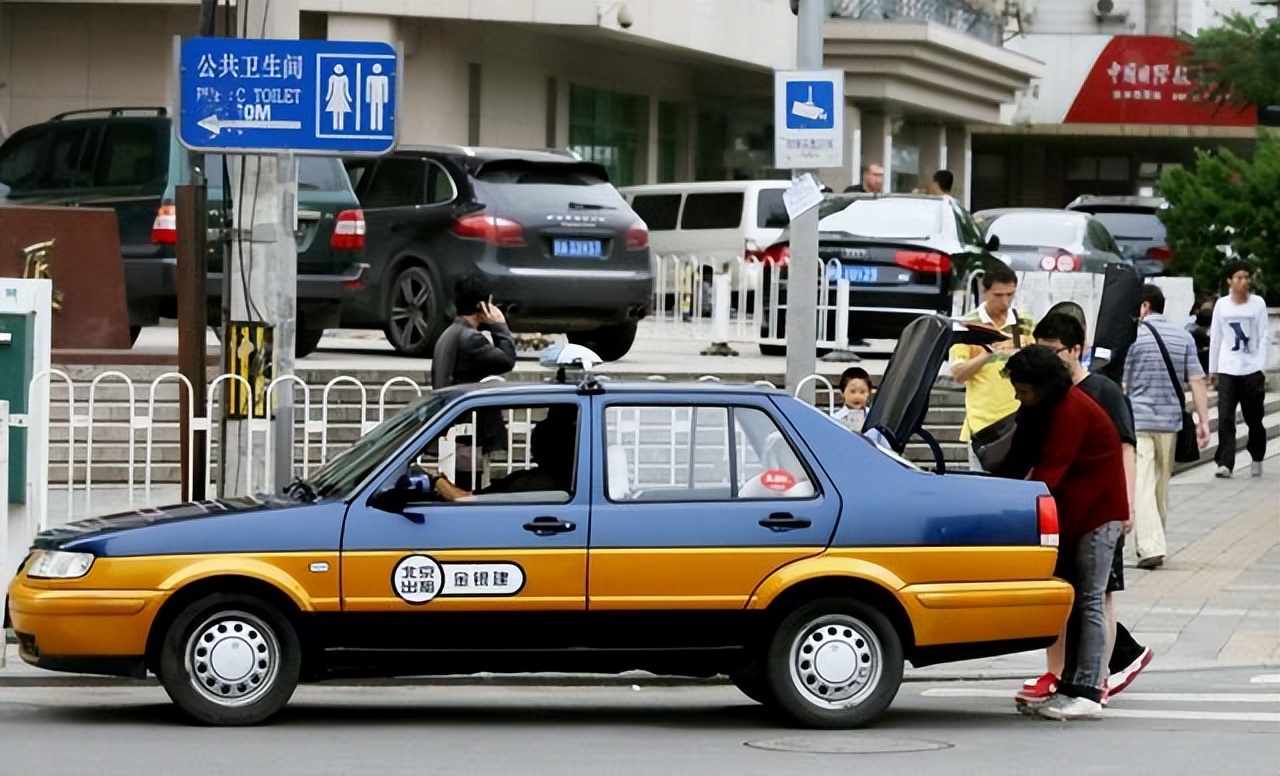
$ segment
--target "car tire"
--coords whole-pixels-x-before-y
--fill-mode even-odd
[[[571,343],[578,344],[590,349],[606,362],[618,361],[629,352],[635,342],[639,324],[633,320],[621,323],[602,327],[591,331],[571,333],[567,336]]]
[[[259,724],[274,715],[287,704],[298,683],[301,669],[301,644],[293,626],[278,609],[254,597],[235,594],[214,594],[190,604],[173,621],[163,637],[158,672],[166,692],[183,713],[195,723],[216,726],[239,726]]]
[[[797,722],[811,728],[846,729],[864,726],[873,722],[885,711],[895,696],[901,683],[904,665],[901,642],[894,628],[883,614],[856,600],[845,598],[827,598],[802,606],[785,617],[775,633],[768,652],[766,671],[769,687],[780,709]]]
[[[774,706],[776,703],[771,691],[767,677],[757,661],[752,661],[736,671],[729,674],[731,681],[745,695],[752,700],[766,706]]]
[[[296,332],[295,343],[295,358],[303,358],[315,352],[324,333],[324,329],[300,329]]]
[[[393,282],[387,289],[384,311],[384,333],[389,343],[402,355],[418,357],[430,357],[437,341],[449,323],[444,311],[445,305],[439,287],[430,270],[422,264],[413,263],[400,266]]]

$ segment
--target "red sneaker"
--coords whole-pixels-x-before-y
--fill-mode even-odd
[[[1019,706],[1030,705],[1036,705],[1046,702],[1056,694],[1059,678],[1051,672],[1047,672],[1037,678],[1025,681],[1020,689],[1015,695],[1015,701]]]

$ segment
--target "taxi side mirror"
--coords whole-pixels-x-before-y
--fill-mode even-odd
[[[409,505],[428,500],[433,488],[429,476],[424,473],[406,472],[398,477],[393,485],[374,494],[369,501],[369,506],[382,511],[403,515],[412,518],[416,517],[418,522],[421,522],[420,516],[406,514],[405,510]]]

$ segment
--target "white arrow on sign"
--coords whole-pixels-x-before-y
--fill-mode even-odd
[[[216,115],[211,115],[201,120],[197,124],[208,131],[215,137],[224,129],[301,129],[301,121],[276,120],[223,119]]]

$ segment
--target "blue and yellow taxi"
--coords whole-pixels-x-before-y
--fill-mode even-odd
[[[806,402],[768,388],[701,383],[615,383],[600,379],[455,387],[425,396],[280,495],[192,503],[76,522],[40,534],[8,591],[8,610],[24,661],[52,670],[157,678],[187,717],[202,724],[241,725],[265,721],[287,704],[298,683],[332,678],[491,672],[617,672],[640,669],[668,675],[727,676],[748,696],[812,727],[845,728],[870,724],[891,704],[908,661],[917,666],[1039,648],[1055,640],[1071,606],[1072,588],[1054,577],[1057,531],[1055,505],[1042,484],[922,470],[897,454],[927,409],[928,389],[953,335],[945,319],[923,319],[905,333],[868,422],[870,438],[851,433]]]

